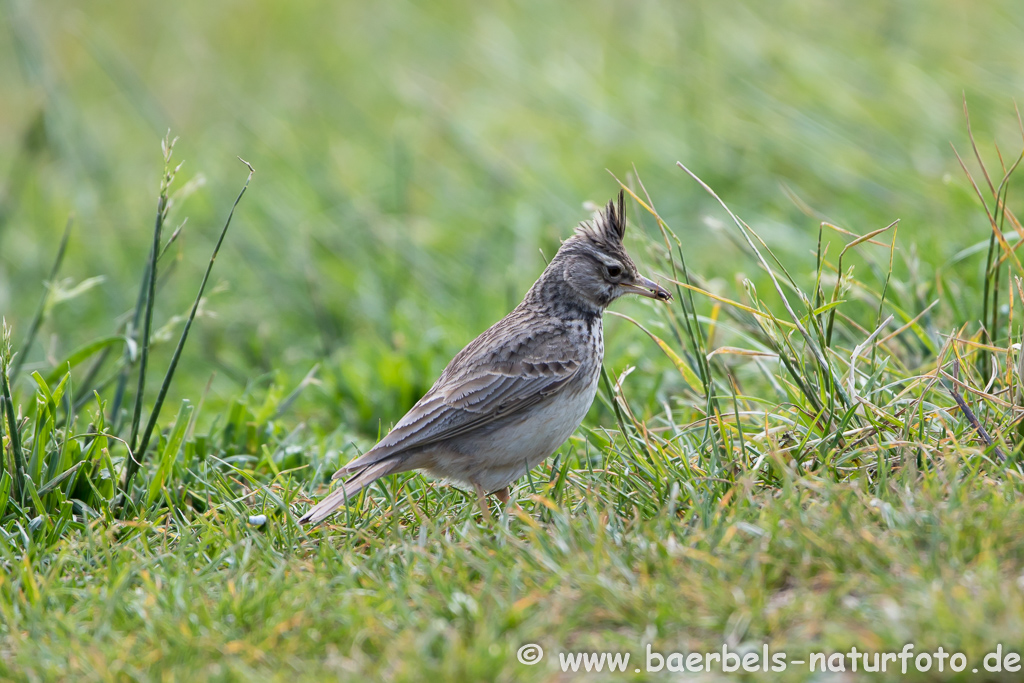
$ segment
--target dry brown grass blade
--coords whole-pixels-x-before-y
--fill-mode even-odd
[[[883,243],[869,238],[887,230],[892,226],[892,224],[866,235],[861,235],[831,223],[827,222],[822,222],[820,226],[829,228],[841,234],[855,238],[855,241],[848,244],[847,247],[854,246],[862,242],[867,242],[879,246],[889,248],[891,244]]]
[[[990,226],[995,237],[1006,254],[1011,257],[1016,265],[1019,272],[1024,273],[1024,267],[1017,257],[1015,252],[1006,241],[999,228],[998,223],[987,205],[979,187],[973,177],[954,145],[950,144],[962,169],[966,175],[981,203],[989,220]]]

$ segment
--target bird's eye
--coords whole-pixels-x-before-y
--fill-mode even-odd
[[[618,266],[613,265],[611,266],[607,266],[607,273],[609,277],[613,278],[617,278],[621,276],[622,272],[622,268]]]

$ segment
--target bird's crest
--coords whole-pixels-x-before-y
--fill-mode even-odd
[[[609,202],[603,211],[596,211],[591,220],[581,222],[576,229],[576,234],[595,243],[600,246],[614,247],[622,244],[624,235],[626,221],[625,217],[624,192],[620,189],[617,206],[614,200]]]

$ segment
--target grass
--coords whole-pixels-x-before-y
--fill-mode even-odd
[[[1015,168],[1024,139],[1005,93],[1020,75],[997,54],[1016,54],[1013,5],[994,3],[965,24],[953,3],[905,16],[870,3],[841,30],[826,5],[784,5],[790,21],[778,25],[757,6],[620,9],[605,4],[583,17],[554,6],[468,11],[453,4],[346,15],[338,48],[321,47],[330,20],[299,7],[285,16],[258,1],[228,24],[206,7],[174,15],[146,50],[124,28],[134,15],[94,14],[62,49],[93,60],[76,74],[134,109],[107,148],[93,144],[111,101],[51,75],[66,58],[49,39],[70,35],[57,18],[10,4],[9,24],[26,83],[40,91],[39,117],[23,97],[24,135],[0,135],[0,155],[14,160],[2,188],[0,302],[10,314],[0,351],[0,611],[0,678],[7,680],[321,680],[325,677],[397,680],[561,680],[558,654],[573,651],[631,653],[628,674],[591,673],[595,680],[673,676],[643,672],[647,645],[659,652],[784,651],[790,660],[858,651],[964,652],[967,671],[912,673],[908,680],[1015,679],[983,670],[986,652],[1024,650],[1021,436],[1023,294]],[[672,307],[622,301],[607,318],[608,353],[600,397],[581,431],[515,488],[518,504],[485,523],[471,494],[412,475],[385,478],[327,524],[308,530],[295,524],[337,466],[368,447],[428,386],[455,350],[516,302],[571,224],[584,215],[573,199],[616,184],[599,169],[624,169],[618,176],[630,197],[628,247],[677,294]],[[227,145],[257,152],[252,192],[226,189],[241,170],[208,161]],[[135,71],[141,54],[177,56],[183,73],[209,74],[184,88],[170,75]],[[127,143],[164,134],[168,117],[185,121],[182,143],[164,142],[162,175],[150,144],[141,162]],[[139,168],[158,179],[156,222],[126,233],[124,215],[143,216]],[[208,168],[209,180],[174,162],[183,145]],[[547,653],[534,667],[517,662],[518,648],[532,642]],[[218,46],[215,54],[160,42],[164,34]],[[986,73],[965,120],[961,84]],[[274,60],[252,51],[251,29],[261,25]],[[217,108],[218,91],[239,95],[250,107]],[[865,93],[913,95],[875,109]],[[284,58],[299,35],[311,51],[293,63]],[[75,206],[74,231],[46,238]],[[795,664],[779,680],[822,680]],[[866,39],[877,23],[895,34]]]
[[[70,373],[52,390],[39,374],[36,408],[27,421],[7,420],[8,452],[30,451],[32,458],[5,509],[5,608],[5,676],[97,678],[307,678],[351,674],[400,680],[434,676],[457,679],[549,677],[558,651],[657,651],[758,650],[763,643],[790,653],[900,650],[909,641],[920,652],[942,647],[979,661],[991,645],[1020,649],[1021,487],[1016,429],[1021,380],[1009,338],[1019,338],[1019,316],[1007,315],[1000,331],[944,334],[901,297],[912,288],[891,272],[897,244],[841,234],[850,254],[867,247],[881,253],[862,280],[831,264],[825,234],[809,293],[771,255],[769,245],[731,211],[737,229],[775,286],[775,306],[749,285],[741,302],[706,292],[670,249],[680,242],[638,185],[627,189],[665,232],[665,271],[677,273],[678,304],[645,329],[680,373],[665,382],[664,411],[640,419],[629,399],[629,370],[606,380],[603,398],[619,429],[588,429],[518,486],[522,510],[507,509],[493,526],[480,520],[471,495],[409,475],[383,482],[333,522],[308,531],[293,523],[338,458],[323,437],[279,424],[284,395],[238,400],[223,425],[205,435],[192,432],[195,409],[186,400],[145,467],[145,450],[135,452],[145,480],[128,490],[131,514],[118,515],[116,470],[129,460],[111,458],[101,402],[86,435],[55,427]],[[530,669],[513,661],[520,644],[534,642],[549,650],[549,664]],[[1017,220],[1003,204],[992,217]],[[84,478],[88,500],[76,498]]]

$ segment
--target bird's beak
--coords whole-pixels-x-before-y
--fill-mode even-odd
[[[671,301],[672,297],[671,293],[660,285],[645,277],[641,276],[637,276],[637,282],[628,284],[620,285],[631,293],[662,301]]]

